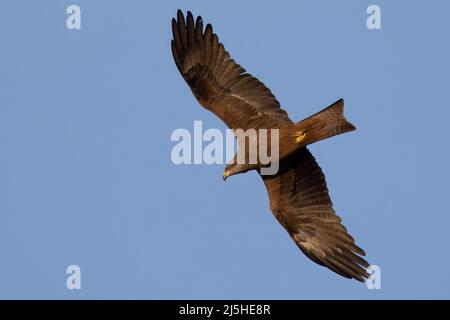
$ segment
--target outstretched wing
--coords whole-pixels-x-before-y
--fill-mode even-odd
[[[233,60],[218,39],[209,23],[203,31],[203,22],[201,16],[197,17],[195,24],[191,12],[187,13],[186,22],[182,12],[178,9],[177,20],[172,19],[173,39],[171,43],[173,56],[178,69],[201,105],[214,113],[232,129],[265,128],[279,127],[282,123],[291,123],[286,112],[281,108],[279,103],[267,87],[257,79],[252,76],[243,68]]]
[[[289,158],[280,163],[280,170],[278,174],[273,176],[262,176],[269,195],[271,208],[275,216],[284,227],[301,250],[312,260],[347,278],[352,278],[362,281],[370,276],[365,270],[370,264],[360,256],[366,255],[364,251],[356,245],[354,239],[347,232],[346,228],[341,224],[341,220],[332,207],[332,202],[329,196],[324,174],[312,155],[305,147]]]

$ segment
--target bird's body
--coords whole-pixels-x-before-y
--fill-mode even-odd
[[[233,130],[268,129],[277,129],[279,134],[279,171],[272,175],[261,175],[269,195],[271,209],[274,215],[287,231],[298,246],[309,258],[345,277],[362,281],[369,276],[365,269],[370,265],[359,255],[365,255],[364,251],[357,246],[342,224],[333,209],[323,173],[306,146],[310,144],[332,136],[354,130],[356,128],[346,120],[343,114],[343,99],[338,100],[323,110],[297,123],[291,121],[269,89],[261,82],[249,74],[233,60],[213,32],[209,23],[204,30],[202,18],[198,17],[195,23],[192,15],[189,11],[185,20],[182,11],[178,11],[177,18],[172,20],[172,51],[177,68],[201,105],[218,116]],[[224,177],[253,170],[261,171],[262,164],[258,161],[254,163],[229,163],[225,169]]]

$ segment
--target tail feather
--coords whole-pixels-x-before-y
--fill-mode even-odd
[[[305,144],[310,144],[333,136],[355,130],[355,126],[348,122],[343,113],[344,105],[344,99],[340,99],[321,111],[297,123],[296,125],[300,130],[304,130],[306,134]]]

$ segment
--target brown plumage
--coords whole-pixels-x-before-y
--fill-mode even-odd
[[[348,233],[333,209],[323,173],[312,155],[307,149],[307,145],[335,135],[354,130],[356,128],[346,120],[343,114],[343,99],[339,100],[323,110],[297,123],[291,121],[274,96],[264,84],[252,76],[233,60],[223,46],[209,23],[204,29],[202,18],[197,16],[196,22],[189,11],[185,17],[179,9],[176,19],[172,20],[173,39],[171,43],[173,56],[178,69],[201,105],[215,114],[232,129],[279,129],[280,136],[279,141],[280,154],[279,171],[274,175],[261,175],[269,195],[271,209],[274,215],[287,231],[300,249],[312,260],[345,277],[362,281],[369,276],[365,269],[370,265],[361,256],[365,255],[364,251],[355,244],[354,240]],[[260,171],[259,164],[228,164],[223,177],[252,170]]]

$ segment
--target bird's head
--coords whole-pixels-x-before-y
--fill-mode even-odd
[[[244,164],[230,163],[232,164],[227,164],[223,173],[223,179],[224,181],[229,177],[236,174],[248,172],[247,171],[251,169],[246,165]]]

